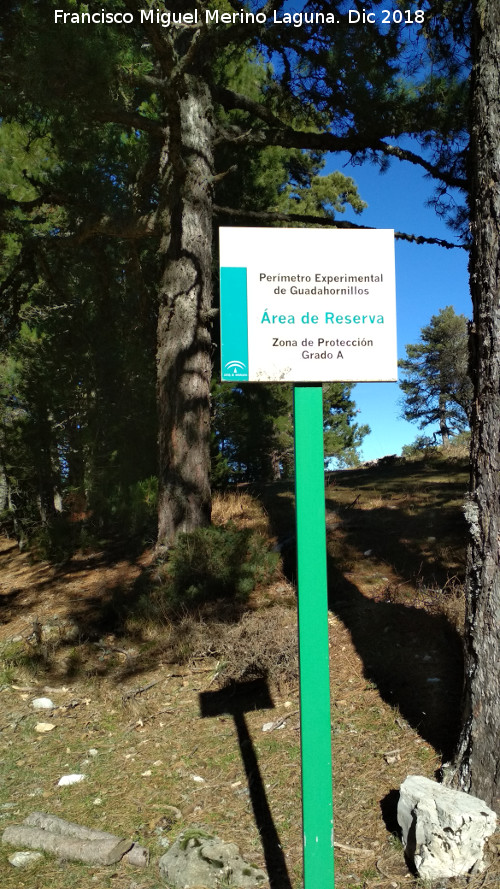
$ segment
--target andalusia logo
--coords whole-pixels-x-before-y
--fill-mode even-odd
[[[224,377],[231,376],[237,378],[246,378],[248,374],[247,365],[243,362],[239,360],[231,360],[226,362],[224,366]]]

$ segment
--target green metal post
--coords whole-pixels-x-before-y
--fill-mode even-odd
[[[302,784],[304,876],[304,889],[331,889],[334,885],[332,765],[327,587],[322,387],[318,385],[295,385],[294,392],[296,506],[298,579]]]

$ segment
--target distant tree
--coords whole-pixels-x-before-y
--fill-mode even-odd
[[[257,383],[232,386],[226,383],[214,385],[213,392],[214,426],[217,448],[213,477],[215,482],[225,477],[219,474],[221,457],[226,461],[226,477],[264,481],[292,475],[294,462],[292,389],[290,385],[277,383],[267,384]],[[344,383],[323,384],[323,419],[325,460],[335,460],[342,465],[353,465],[359,462],[358,451],[364,437],[369,431],[369,426],[356,424],[356,404],[351,398],[352,386]]]
[[[404,394],[404,418],[412,422],[418,422],[421,429],[432,424],[438,424],[443,446],[448,444],[450,435],[462,431],[468,427],[472,401],[472,385],[468,372],[468,339],[467,320],[464,315],[457,315],[452,306],[448,306],[432,317],[428,325],[422,328],[420,343],[406,345],[407,358],[400,360],[399,366],[403,374],[400,386]]]

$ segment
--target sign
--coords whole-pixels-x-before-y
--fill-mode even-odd
[[[324,473],[322,382],[397,381],[394,230],[221,228],[220,233],[221,373],[222,381],[293,381],[294,385],[294,423],[297,544],[299,656],[300,688],[304,889],[335,889],[334,863],[330,693]]]
[[[247,381],[342,382],[397,381],[394,232],[388,229],[326,229],[225,227],[220,229],[221,335],[221,379],[228,382]]]

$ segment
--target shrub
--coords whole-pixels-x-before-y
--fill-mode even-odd
[[[56,514],[49,523],[36,529],[29,540],[29,548],[31,557],[36,561],[40,560],[61,563],[69,559],[77,547],[77,527],[70,524],[64,515]]]
[[[262,612],[252,611],[245,613],[239,622],[226,628],[220,635],[218,646],[221,659],[220,677],[223,684],[231,681],[236,682],[264,678],[279,686],[296,683],[298,679],[298,657],[297,618],[296,611],[277,605]]]
[[[172,550],[161,574],[161,596],[168,609],[188,608],[218,599],[230,599],[237,602],[244,602],[257,585],[267,582],[271,579],[278,565],[280,555],[269,551],[266,540],[249,529],[238,529],[231,524],[224,527],[212,526],[181,535]]]
[[[402,456],[408,459],[417,458],[421,458],[427,456],[431,453],[437,453],[438,449],[435,439],[424,435],[419,435],[412,444],[405,445],[402,449]]]

